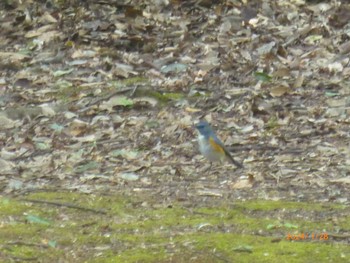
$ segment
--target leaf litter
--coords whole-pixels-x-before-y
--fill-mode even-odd
[[[1,16],[0,86],[1,106],[0,125],[2,174],[10,175],[0,178],[6,192],[25,192],[26,185],[40,189],[66,188],[84,192],[122,192],[132,195],[136,190],[176,200],[178,191],[188,192],[196,203],[206,202],[208,196],[220,198],[229,196],[235,190],[234,196],[242,200],[261,198],[276,200],[312,201],[349,203],[349,100],[349,49],[348,14],[344,11],[350,8],[346,2],[316,3],[309,1],[265,1],[256,5],[246,6],[239,1],[129,1],[129,5],[102,1],[69,7],[57,1],[47,8],[38,3],[2,3]],[[208,163],[198,154],[193,123],[204,116],[212,123],[220,136],[246,168],[243,172],[226,165],[209,171],[203,169]],[[163,93],[183,95],[163,97],[158,95]],[[120,91],[111,98],[107,95]],[[148,91],[138,95],[137,90]]]

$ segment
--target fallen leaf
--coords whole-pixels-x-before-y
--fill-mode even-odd
[[[271,88],[270,87],[270,92],[271,96],[275,97],[279,97],[282,96],[287,93],[290,92],[290,88],[288,86],[282,85],[277,85],[279,86],[275,86]]]

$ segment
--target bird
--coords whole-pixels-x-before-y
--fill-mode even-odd
[[[243,168],[242,164],[235,160],[233,158],[227,149],[221,141],[216,135],[214,131],[206,120],[202,120],[194,126],[198,131],[198,136],[199,150],[203,156],[207,158],[210,162],[222,161],[226,159],[228,160],[238,168]]]

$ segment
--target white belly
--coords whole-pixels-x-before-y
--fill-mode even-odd
[[[207,141],[203,135],[199,135],[198,137],[199,149],[202,155],[206,157],[208,160],[213,161],[221,161],[223,157],[223,155],[215,151],[213,151],[211,146],[208,141]]]

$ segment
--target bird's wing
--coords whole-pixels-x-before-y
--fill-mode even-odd
[[[221,141],[215,136],[216,137],[211,138],[215,143],[217,148],[220,148],[220,151],[224,151],[222,152],[226,154],[225,155],[230,161],[232,163],[237,167],[239,168],[243,168],[243,165],[237,161],[233,159],[233,158],[230,153]],[[214,148],[214,143],[211,143]]]
[[[215,151],[224,155],[225,154],[226,154],[223,144],[217,139],[219,138],[213,137],[209,137],[209,142],[213,149]]]

